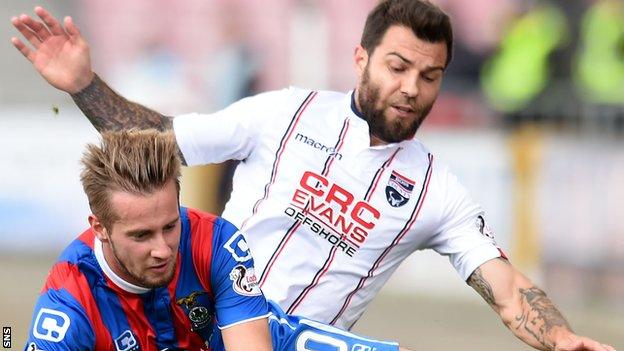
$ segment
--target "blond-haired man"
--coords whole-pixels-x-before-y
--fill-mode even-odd
[[[103,133],[101,145],[88,145],[82,161],[84,168],[81,179],[92,213],[88,219],[90,227],[67,247],[52,268],[35,308],[26,350],[153,350],[157,349],[212,350],[312,350],[316,347],[333,347],[339,350],[350,350],[360,346],[378,350],[398,350],[398,344],[365,339],[306,319],[285,315],[277,305],[265,300],[254,272],[254,262],[244,236],[238,229],[224,219],[196,210],[178,206],[180,166],[176,143],[172,133],[145,130]]]

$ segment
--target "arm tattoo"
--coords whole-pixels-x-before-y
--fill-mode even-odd
[[[136,103],[130,102],[115,92],[95,74],[93,80],[90,85],[79,92],[71,95],[76,104],[82,111],[93,125],[100,132],[134,128],[143,129],[154,128],[163,131],[172,129],[172,119]]]
[[[489,282],[483,277],[481,269],[477,268],[470,276],[467,281],[467,284],[480,294],[489,305],[498,312],[498,309],[496,305],[492,288]],[[500,257],[496,259],[506,264],[510,264],[507,260]]]
[[[491,307],[496,309],[495,302],[491,285],[487,282],[483,276],[480,268],[477,268],[470,276],[467,281],[468,284],[483,297],[483,298]]]
[[[153,128],[162,131],[173,130],[173,122],[172,118],[161,114],[139,104],[129,101],[115,92],[103,81],[95,73],[93,81],[85,88],[79,92],[71,95],[72,99],[89,120],[99,133],[103,132],[135,128],[138,129],[148,129]],[[183,165],[187,164],[182,153],[178,148],[180,158]]]
[[[554,327],[561,327],[571,331],[569,324],[553,304],[543,291],[536,287],[532,287],[527,289],[519,289],[522,301],[523,307],[523,312],[515,317],[516,327],[517,331],[523,329],[533,337],[548,350],[554,349],[554,344],[548,335]]]

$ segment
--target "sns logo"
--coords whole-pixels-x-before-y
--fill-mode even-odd
[[[125,330],[115,341],[116,351],[123,351],[138,350],[138,344],[133,334],[130,330]]]
[[[36,338],[53,342],[59,342],[63,340],[71,322],[67,314],[52,309],[42,308],[37,315],[33,328],[33,334]]]
[[[243,233],[238,231],[224,244],[224,247],[232,256],[237,262],[243,262],[247,261],[252,258],[248,245],[245,240]]]

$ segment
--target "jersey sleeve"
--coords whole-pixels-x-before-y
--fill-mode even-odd
[[[221,218],[215,224],[213,254],[211,269],[211,276],[217,319],[219,328],[223,329],[234,325],[268,316],[268,305],[260,289],[254,268],[254,262],[244,236],[235,226]]]
[[[448,257],[451,263],[463,279],[467,280],[474,270],[484,263],[496,257],[504,256],[495,241],[492,231],[486,221],[482,208],[472,200],[467,191],[458,181],[445,167],[436,181],[441,182],[440,187],[442,191],[441,198],[441,220],[439,231],[432,238],[428,246],[437,252]]]
[[[57,350],[90,350],[94,349],[95,341],[95,336],[90,322],[85,312],[79,303],[70,293],[63,289],[56,290],[50,289],[41,294],[35,306],[33,318],[24,350],[46,350],[50,351]]]
[[[284,89],[260,94],[240,100],[222,110],[212,114],[191,114],[181,115],[174,118],[173,125],[177,142],[186,162],[189,166],[201,164],[217,163],[231,159],[242,160],[248,157],[252,151],[263,126],[272,124],[271,120],[284,110],[285,105],[288,101],[289,89]]]

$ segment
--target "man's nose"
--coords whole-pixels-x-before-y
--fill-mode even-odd
[[[401,94],[408,98],[416,98],[419,92],[418,85],[418,78],[417,76],[415,77],[407,77],[402,81],[401,88]]]
[[[155,236],[154,241],[153,247],[151,253],[152,257],[163,259],[168,259],[172,255],[172,251],[164,237],[161,232],[161,234]]]

